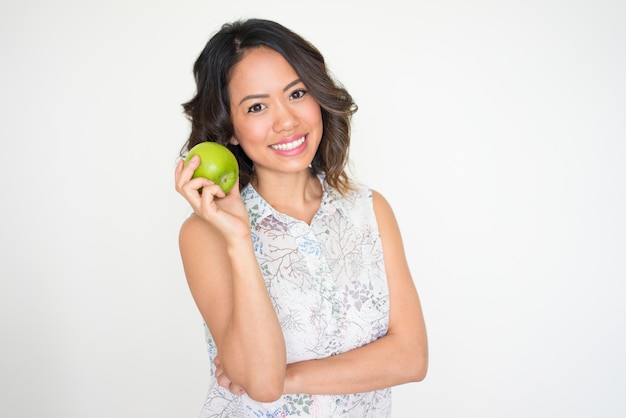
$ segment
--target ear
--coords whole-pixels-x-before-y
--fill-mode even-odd
[[[230,144],[235,146],[239,145],[239,141],[236,138],[232,137],[231,137],[229,141]]]

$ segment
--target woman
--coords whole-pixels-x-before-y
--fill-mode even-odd
[[[348,92],[330,77],[321,53],[305,39],[273,21],[254,19],[225,24],[209,41],[194,65],[197,94],[183,106],[193,128],[182,154],[201,141],[215,141],[230,147],[240,164],[239,184],[226,194],[209,180],[191,177],[200,160],[195,156],[186,166],[181,158],[175,172],[177,191],[188,201],[195,212],[181,226],[179,245],[189,288],[204,321],[214,377],[201,416],[250,416],[385,417],[390,415],[392,386],[424,379],[428,360],[426,332],[420,302],[407,263],[399,229],[390,206],[381,194],[351,180],[345,170],[348,157],[351,118],[357,108]]]

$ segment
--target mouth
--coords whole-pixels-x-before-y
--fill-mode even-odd
[[[293,141],[289,142],[272,145],[269,147],[276,150],[284,151],[287,151],[292,150],[300,146],[305,142],[306,138],[307,137],[303,136],[302,137]]]

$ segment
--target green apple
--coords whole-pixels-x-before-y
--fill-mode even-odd
[[[193,156],[198,155],[200,159],[200,164],[193,174],[192,178],[202,177],[207,179],[220,186],[224,193],[228,193],[233,187],[238,180],[239,168],[236,158],[232,152],[225,146],[215,142],[208,141],[202,142],[192,147],[185,159],[185,166]]]

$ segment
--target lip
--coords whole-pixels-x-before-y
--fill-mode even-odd
[[[296,155],[304,151],[306,147],[307,143],[307,135],[297,135],[285,139],[269,147],[273,151],[281,155],[288,156]],[[303,141],[301,144],[297,145],[293,148],[284,148],[286,149],[274,148],[277,146],[287,146],[288,144],[292,144],[299,141]]]

